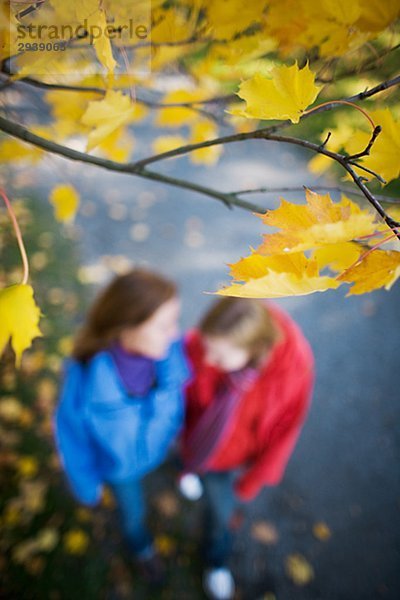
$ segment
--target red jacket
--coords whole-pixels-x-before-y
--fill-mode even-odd
[[[213,455],[207,460],[207,471],[229,470],[244,467],[244,471],[236,482],[236,492],[241,499],[248,500],[256,496],[263,485],[276,485],[282,479],[286,465],[294,448],[310,402],[314,376],[314,364],[312,352],[300,329],[288,315],[274,305],[268,304],[268,308],[280,330],[282,336],[276,343],[260,370],[259,376],[251,387],[241,398],[226,437],[219,441]],[[196,329],[186,336],[186,349],[193,371],[193,377],[187,388],[186,422],[182,447],[185,458],[185,441],[205,408],[214,400],[216,387],[225,374],[220,370],[206,363],[201,335]]]

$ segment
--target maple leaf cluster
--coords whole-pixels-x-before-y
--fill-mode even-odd
[[[344,282],[353,284],[348,295],[365,293],[381,287],[390,288],[400,275],[400,252],[370,248],[371,239],[375,245],[379,239],[391,231],[376,220],[375,214],[361,208],[343,195],[341,202],[333,203],[328,194],[324,196],[306,190],[307,205],[295,205],[283,200],[279,208],[260,216],[264,224],[279,228],[279,232],[264,235],[263,243],[247,257],[230,266],[235,283],[218,291],[220,295],[247,297],[270,298],[309,294],[339,287]],[[320,273],[326,268],[335,273],[335,277]]]

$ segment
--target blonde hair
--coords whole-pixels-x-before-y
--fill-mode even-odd
[[[88,314],[86,321],[76,335],[72,354],[76,359],[84,362],[88,360],[97,352],[106,348],[112,342],[116,340],[119,334],[124,328],[137,326],[146,321],[165,302],[175,296],[177,292],[175,284],[158,274],[142,269],[136,269],[114,278],[110,283],[96,298]]]
[[[280,333],[265,303],[256,299],[225,297],[216,301],[200,321],[199,330],[203,335],[213,337],[222,337],[229,340],[234,345],[247,350],[250,355],[250,364],[256,366],[261,362],[267,352],[279,339]]]

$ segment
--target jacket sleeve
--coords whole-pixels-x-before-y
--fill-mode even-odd
[[[77,500],[87,505],[96,505],[100,499],[102,491],[102,482],[96,466],[94,449],[90,440],[82,410],[83,376],[82,365],[74,361],[70,361],[66,366],[60,397],[60,401],[55,413],[53,421],[54,433],[57,450],[73,494]]]
[[[235,490],[240,499],[247,501],[253,499],[260,491],[264,485],[274,486],[280,482],[301,430],[309,405],[313,381],[313,375],[311,371],[304,378],[301,386],[297,388],[295,394],[291,399],[285,411],[272,430],[261,452],[257,458],[238,479],[235,485]]]

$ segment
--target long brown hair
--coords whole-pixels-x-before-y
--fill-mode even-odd
[[[249,350],[251,366],[258,366],[270,348],[280,339],[281,335],[265,303],[257,299],[225,297],[216,301],[200,321],[199,330],[204,336],[228,338],[234,345]]]
[[[177,292],[175,284],[162,276],[144,269],[134,269],[122,275],[115,277],[97,297],[88,313],[86,321],[76,335],[72,354],[75,359],[82,361],[87,361],[97,352],[104,349],[117,338],[119,334],[124,328],[137,326],[144,322],[165,302],[175,296]]]

